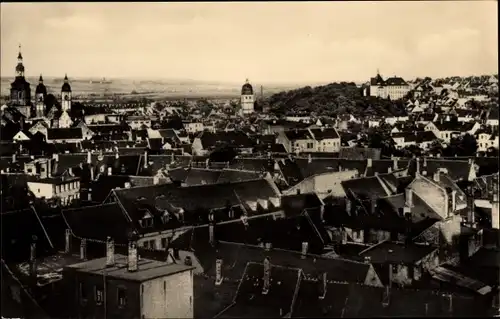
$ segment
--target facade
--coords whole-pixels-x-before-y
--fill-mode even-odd
[[[248,78],[246,82],[242,87],[241,94],[241,111],[242,115],[246,115],[250,114],[254,112],[254,107],[255,99],[252,85],[248,82]]]
[[[405,80],[400,77],[392,77],[385,80],[378,73],[377,76],[370,79],[370,96],[373,96],[383,98],[389,98],[392,100],[396,100],[401,99],[408,94],[411,89],[409,85]]]
[[[68,301],[67,303],[70,317],[88,318],[193,318],[193,266],[138,258],[135,242],[128,245],[129,256],[114,254],[114,243],[108,239],[106,257],[67,266],[62,272],[66,283]]]

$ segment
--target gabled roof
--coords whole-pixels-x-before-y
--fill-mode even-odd
[[[117,203],[111,203],[94,206],[89,206],[78,208],[61,210],[62,215],[68,228],[71,229],[73,235],[80,238],[99,240],[105,241],[108,235],[117,242],[123,244],[128,242],[128,232],[134,230],[133,225],[126,217],[120,207]]]
[[[248,262],[240,282],[233,304],[215,318],[253,318],[282,317],[291,312],[294,306],[295,298],[299,288],[302,275],[301,270],[277,265],[270,266],[270,283],[268,293],[264,295],[262,292],[264,285],[264,265],[259,263]]]
[[[50,140],[63,140],[78,139],[82,139],[83,137],[81,128],[50,128],[48,129],[47,130],[47,139]]]

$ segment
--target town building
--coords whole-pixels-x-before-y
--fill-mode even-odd
[[[380,97],[385,99],[389,98],[392,100],[396,100],[401,99],[407,95],[410,91],[410,86],[405,80],[400,77],[391,77],[384,80],[378,72],[376,77],[370,79],[370,96]]]
[[[130,242],[127,256],[115,253],[113,240],[109,239],[107,243],[107,250],[106,257],[90,260],[66,266],[62,272],[67,285],[68,304],[74,312],[70,314],[75,317],[116,318],[193,318],[193,267],[188,265],[164,262],[140,258],[137,253],[136,242]]]

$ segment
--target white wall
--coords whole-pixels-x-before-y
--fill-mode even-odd
[[[193,309],[194,296],[193,295],[193,271],[189,270],[180,273],[151,280],[142,284],[143,291],[141,293],[142,315],[146,318],[193,318],[194,314]]]

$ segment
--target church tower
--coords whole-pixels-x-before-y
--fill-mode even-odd
[[[241,97],[241,111],[243,115],[247,115],[253,113],[254,111],[254,97],[253,88],[252,86],[247,79],[245,84],[242,86]]]
[[[61,105],[61,111],[70,111],[71,109],[71,103],[72,95],[71,88],[67,75],[65,75],[64,82],[61,89],[61,100],[62,98]]]
[[[31,100],[31,93],[30,84],[26,81],[25,76],[25,68],[23,64],[23,57],[21,51],[21,46],[19,46],[18,61],[15,70],[16,76],[14,80],[11,84],[10,95],[10,105],[20,107],[25,107],[30,106]]]
[[[47,93],[47,91],[45,85],[44,86],[42,75],[41,76],[40,74],[39,83],[36,88],[35,94],[36,98],[36,117],[43,117],[45,114],[45,100]]]

